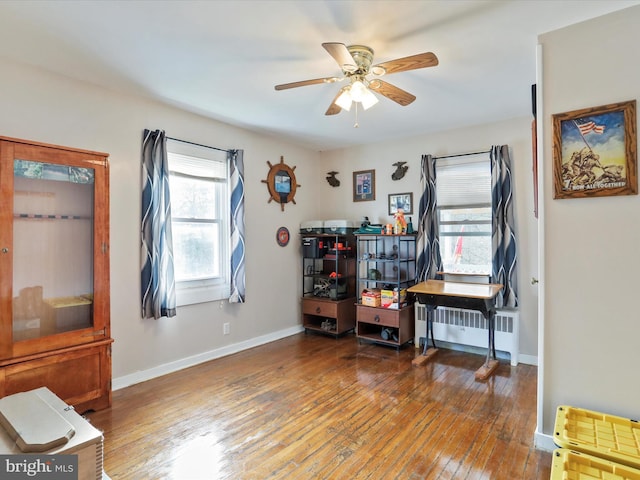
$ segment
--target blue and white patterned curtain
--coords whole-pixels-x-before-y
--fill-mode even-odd
[[[439,241],[439,226],[437,210],[436,185],[436,176],[435,159],[430,155],[423,155],[421,169],[421,183],[423,190],[419,206],[419,221],[417,243],[418,260],[417,267],[417,281],[424,281],[438,277],[437,272],[442,271],[442,264]]]
[[[516,267],[517,255],[513,206],[512,178],[511,163],[508,145],[492,146],[490,155],[491,163],[492,198],[492,248],[493,252],[492,275],[492,282],[502,284],[503,288],[496,299],[496,308],[514,308],[518,306],[517,289],[517,278]]]
[[[169,174],[165,132],[160,130],[152,131],[145,129],[143,133],[142,152],[142,203],[141,226],[141,296],[142,318],[172,317],[176,315],[176,302],[171,221]]]
[[[230,228],[231,242],[231,283],[229,303],[244,303],[245,299],[245,236],[244,213],[244,177],[243,150],[230,150],[228,153],[228,159],[230,167],[230,179],[231,197],[230,201],[231,213],[231,224]]]

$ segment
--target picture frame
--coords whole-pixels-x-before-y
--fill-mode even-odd
[[[622,102],[588,108],[553,115],[553,155],[554,199],[609,196],[620,195],[634,195],[638,193],[636,135],[636,100]]]
[[[406,193],[388,194],[388,209],[389,215],[395,215],[398,209],[402,209],[405,215],[409,215],[413,213],[413,194],[410,192]]]
[[[368,201],[375,201],[375,170],[363,170],[353,172],[353,202]]]

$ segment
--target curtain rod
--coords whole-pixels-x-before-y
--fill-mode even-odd
[[[447,158],[458,157],[474,155],[489,153],[492,151],[490,150],[486,150],[488,151],[470,152],[471,153],[456,154],[433,157],[435,159],[442,159]]]
[[[224,152],[229,153],[229,150],[209,146],[184,140],[179,139],[166,136],[166,139],[175,141],[196,146],[212,149]]]

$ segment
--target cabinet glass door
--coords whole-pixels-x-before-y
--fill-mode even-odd
[[[28,160],[15,159],[13,163],[14,196],[13,201],[13,341],[17,342],[71,331],[93,327],[94,257],[94,169]]]

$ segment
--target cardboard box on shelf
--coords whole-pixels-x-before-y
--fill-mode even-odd
[[[382,289],[381,292],[381,306],[385,308],[394,309],[398,309],[405,305],[406,297],[406,289],[402,289],[386,290]]]
[[[371,289],[369,290],[364,290],[362,293],[362,304],[366,306],[377,307],[381,306],[381,291],[378,289]]]

